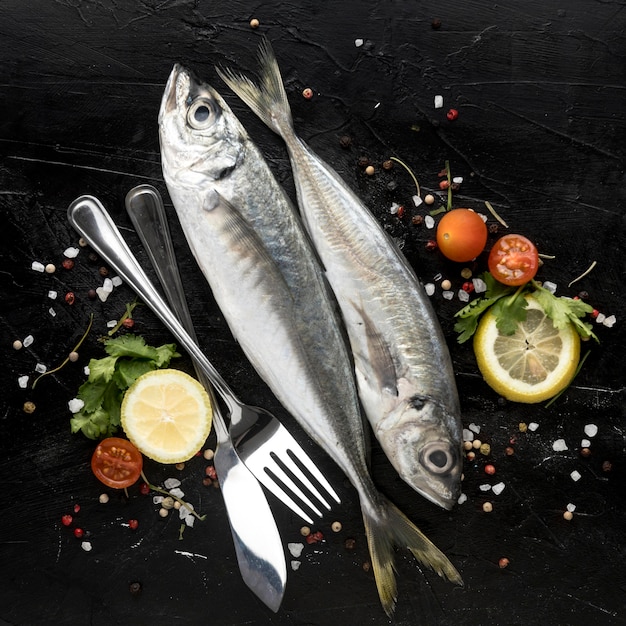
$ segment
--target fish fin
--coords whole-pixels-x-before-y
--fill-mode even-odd
[[[397,594],[394,559],[394,546],[407,547],[421,564],[435,572],[444,579],[462,586],[463,582],[459,573],[446,556],[393,504],[386,499],[382,502],[379,515],[370,515],[364,510],[363,516],[366,534],[376,583],[381,603],[387,615],[390,619],[394,611]]]
[[[259,47],[258,56],[260,67],[260,85],[245,76],[228,68],[216,68],[217,72],[222,79],[251,109],[264,123],[277,133],[282,135],[284,130],[293,128],[290,108],[277,61],[271,45],[268,39],[264,38]]]

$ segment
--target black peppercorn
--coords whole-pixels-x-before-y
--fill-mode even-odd
[[[136,581],[134,581],[130,583],[129,588],[131,595],[136,596],[140,594],[142,590],[142,586],[140,582]]]

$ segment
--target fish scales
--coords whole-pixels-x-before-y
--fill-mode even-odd
[[[408,547],[419,560],[445,578],[461,583],[459,574],[445,556],[396,507],[377,491],[367,469],[364,429],[350,359],[336,309],[320,267],[294,208],[271,174],[262,157],[224,101],[210,86],[200,83],[178,65],[173,70],[164,94],[159,119],[163,172],[169,192],[189,244],[232,331],[251,363],[287,410],[344,471],[359,494],[365,529],[380,597],[386,612],[391,615],[397,595],[393,563],[393,543]]]

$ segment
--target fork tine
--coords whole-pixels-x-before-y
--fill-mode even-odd
[[[286,452],[303,466],[321,485],[325,490],[337,503],[341,503],[341,499],[317,466],[309,456],[291,435],[289,436],[292,440],[286,450]],[[295,472],[300,480],[325,504],[326,508],[330,509],[332,507],[320,496],[318,491],[313,485],[298,468],[298,472]]]

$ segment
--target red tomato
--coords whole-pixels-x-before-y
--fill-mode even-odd
[[[507,234],[495,242],[488,259],[489,270],[496,280],[509,286],[519,286],[531,280],[536,275],[539,265],[539,259],[538,252],[535,246],[530,240],[523,236],[515,234]]]
[[[110,487],[117,488],[125,488],[135,483],[140,476],[143,464],[143,458],[140,452],[130,441],[115,437],[110,437],[99,443],[92,457],[91,466],[93,473],[101,482]]]
[[[456,262],[467,262],[478,256],[485,248],[488,233],[486,225],[482,218],[475,212],[469,209],[459,208],[447,212],[440,220],[437,229],[437,244],[442,253],[449,259]]]

